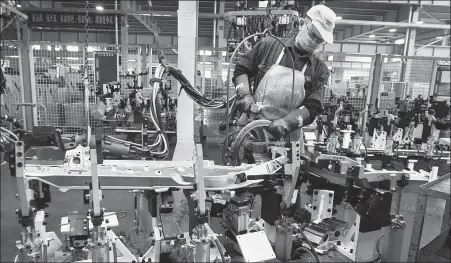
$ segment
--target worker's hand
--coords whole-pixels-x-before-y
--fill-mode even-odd
[[[237,100],[237,106],[244,112],[250,112],[252,108],[256,108],[251,106],[255,105],[255,101],[251,95],[245,95],[245,96]]]
[[[268,126],[268,130],[275,138],[277,140],[281,138],[285,137],[288,131],[288,126],[287,122],[283,119],[279,119],[274,121],[273,121],[269,127]]]

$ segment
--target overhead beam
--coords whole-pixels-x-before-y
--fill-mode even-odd
[[[417,0],[360,0],[357,2],[362,2],[378,4],[386,4],[407,5],[413,5],[434,6],[440,6],[449,7],[450,5],[450,1],[444,0],[431,0],[427,1]]]
[[[22,18],[26,20],[28,19],[28,16],[20,11],[18,10],[14,7],[5,3],[6,2],[0,2],[1,6],[1,13],[2,15],[7,12],[5,11],[7,10]]]
[[[109,14],[135,15],[140,16],[150,16],[149,11],[144,10],[123,10],[105,9],[101,11],[92,8],[88,8],[88,13]],[[61,8],[57,10],[50,8],[43,8],[27,7],[23,8],[24,12],[54,12],[56,11],[62,13],[84,13],[87,11],[83,8]],[[159,17],[177,17],[177,11],[155,11],[152,16]],[[199,13],[199,18],[217,18],[224,17],[224,15],[219,14],[203,13]]]
[[[425,14],[434,19],[442,24],[446,24],[446,23],[434,15],[430,13],[423,9],[421,9],[421,12]]]
[[[390,10],[371,9],[349,8],[347,7],[331,7],[328,5],[334,12],[342,14],[348,12],[348,14],[356,14],[354,10],[358,10],[357,14],[380,15],[386,14],[384,13],[387,11],[392,11]]]
[[[419,24],[415,23],[397,22],[372,21],[360,20],[352,20],[342,19],[336,21],[336,24],[343,25],[352,25],[373,26],[380,26],[385,27],[400,28],[425,29],[442,29],[442,30],[451,28],[450,27],[450,25],[436,24]]]

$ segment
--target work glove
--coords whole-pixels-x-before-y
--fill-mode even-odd
[[[251,112],[251,109],[255,109],[256,105],[255,106],[255,101],[251,95],[246,95],[241,98],[237,100],[237,106],[244,112]]]
[[[268,128],[268,130],[274,137],[277,140],[281,139],[281,138],[285,137],[288,132],[288,126],[287,122],[283,119],[279,119],[274,121],[273,121]]]
[[[277,139],[279,139],[291,132],[296,130],[310,123],[310,114],[308,110],[303,106],[302,107],[295,109],[282,119],[279,119],[275,121],[268,127],[268,131]]]

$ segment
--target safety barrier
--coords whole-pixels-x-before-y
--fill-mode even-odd
[[[21,107],[11,107],[12,104],[22,102],[21,87],[21,73],[19,69],[19,52],[18,47],[13,43],[3,42],[8,43],[1,46],[2,51],[1,66],[4,72],[4,75],[6,79],[6,86],[5,93],[3,96],[3,100],[0,106],[2,116],[3,115],[8,115],[13,116],[23,124],[23,112]],[[4,123],[0,123],[6,128],[11,128],[8,123]]]
[[[437,65],[449,63],[450,58],[420,57],[404,57],[384,54],[379,76],[375,76],[375,55],[320,52],[318,54],[326,63],[331,73],[324,95],[324,102],[330,102],[336,99],[345,99],[358,110],[364,110],[368,95],[372,93],[373,83],[379,83],[379,110],[387,109],[392,110],[396,108],[395,97],[403,98],[432,95],[437,71]],[[33,52],[32,57],[34,65],[34,87],[36,91],[36,103],[44,105],[47,110],[48,124],[62,129],[63,134],[72,134],[81,130],[85,125],[83,98],[83,72],[84,56],[83,43],[31,42]],[[195,84],[207,97],[216,98],[226,97],[227,70],[228,64],[225,58],[225,51],[199,50],[197,60],[197,69],[199,74],[195,80]],[[145,45],[123,45],[93,44],[88,46],[88,67],[92,85],[94,70],[94,51],[118,52],[119,57],[118,73],[124,70],[122,55],[126,54],[127,71],[142,72],[148,69],[153,72],[158,63],[157,52]],[[23,119],[22,110],[7,108],[13,103],[22,103],[18,48],[8,44],[3,50],[5,75],[7,80],[7,89],[2,106],[2,114],[13,114],[16,118]],[[219,130],[219,125],[225,116],[224,110],[205,109],[196,119],[205,122],[207,138],[220,141],[223,137]],[[177,67],[177,51],[172,49],[163,50],[169,64]],[[172,79],[170,94],[176,98],[179,85]],[[43,125],[45,119],[42,107],[38,107],[38,123]],[[132,79],[120,77],[120,81],[125,90]],[[103,127],[102,122],[91,119],[91,127]],[[148,82],[151,76],[139,77],[138,83]],[[91,108],[95,105],[95,99],[91,99]],[[235,65],[231,65],[232,74]],[[121,51],[127,48],[127,52]]]
[[[425,100],[429,96],[433,95],[435,89],[437,68],[442,64],[449,64],[450,58],[430,57],[406,57],[400,56],[384,55],[382,59],[381,72],[380,76],[373,76],[380,78],[380,84],[378,96],[379,102],[379,110],[388,110],[390,113],[396,109],[395,97],[404,100],[405,99],[414,99],[420,96]]]

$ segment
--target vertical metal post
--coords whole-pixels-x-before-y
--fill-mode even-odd
[[[380,84],[382,76],[382,68],[383,56],[380,54],[376,54],[376,56],[374,60],[374,66],[372,74],[373,74],[371,86],[370,104],[374,107],[376,106],[376,100],[379,96]],[[371,111],[371,108],[368,110]]]
[[[121,50],[122,71],[123,75],[124,74],[128,71],[128,63],[127,59],[128,55],[128,49],[126,46],[128,43],[128,18],[127,14],[123,14],[121,18],[121,45],[122,43]],[[128,9],[129,1],[123,0],[121,0],[120,10],[124,10],[124,11]]]
[[[148,52],[147,45],[141,45],[141,72],[142,72],[146,71],[147,67],[147,60]],[[143,87],[146,88],[149,83],[148,82],[148,75],[144,75],[142,76],[141,77],[141,82],[143,83]],[[151,70],[150,68],[149,70]]]
[[[149,73],[151,77],[153,77],[152,73],[153,59],[153,48],[150,48],[149,53]]]
[[[26,24],[22,25],[18,18],[16,21],[17,33],[17,37],[19,44],[18,52],[19,60],[19,64],[21,95],[22,103],[36,103],[36,93],[34,71],[33,55],[33,51],[31,43],[31,31]],[[23,107],[22,110],[23,110],[24,126],[25,130],[31,130],[34,126],[38,124],[37,115],[37,109],[34,107]]]
[[[404,46],[403,55],[406,56],[411,56],[415,55],[416,30],[415,28],[408,28],[406,36]],[[412,60],[408,59],[401,65],[401,72],[400,78],[402,83],[410,80],[406,77],[410,75],[408,71],[408,64],[410,64]],[[412,23],[417,23],[419,19],[419,17],[420,7],[416,8],[412,13],[412,11],[414,7],[410,6],[409,18],[409,22]]]
[[[436,91],[435,92],[436,77],[438,64],[437,66],[437,60],[434,59],[433,62],[432,69],[432,73],[430,83],[429,91],[428,95],[431,96],[433,96]]]
[[[410,243],[408,254],[407,262],[417,262],[418,255],[420,248],[421,234],[422,236],[424,222],[426,213],[427,201],[427,197],[421,188],[419,190],[418,198],[415,211],[412,233]]]
[[[195,178],[197,186],[198,196],[198,203],[199,215],[203,217],[206,213],[206,207],[205,202],[206,198],[205,185],[204,179],[203,164],[203,156],[202,145],[197,143],[196,148],[196,169]]]
[[[224,19],[223,17],[218,19],[218,38],[217,47],[219,48],[223,48],[226,46],[226,42],[224,38],[223,27],[224,29]],[[223,66],[222,65],[223,59],[218,59],[223,57],[222,56],[222,51],[216,51],[215,53],[216,53],[218,58],[217,75],[217,87],[221,87],[223,82],[222,75],[222,70]],[[219,4],[219,14],[223,15],[225,11],[225,1],[221,0]]]
[[[368,113],[369,113],[371,109],[370,109],[369,105],[371,102],[371,98],[373,87],[372,83],[375,75],[371,74],[372,73],[374,73],[375,63],[376,58],[372,56],[372,62],[370,67],[370,74],[368,84],[368,88],[366,92],[366,98],[364,108],[364,112],[361,130],[361,134],[364,138],[364,143],[367,142],[368,136],[367,129],[367,125],[366,125],[368,118]]]
[[[190,83],[195,83],[196,68],[197,60],[197,42],[199,1],[179,1],[178,20],[178,42],[184,44],[178,46],[178,67]],[[178,101],[177,124],[177,143],[174,154],[173,160],[191,160],[195,148],[194,141],[194,103],[185,92],[181,92]]]
[[[116,14],[115,17],[115,44],[118,45],[119,43],[119,19],[120,15],[118,14]],[[116,57],[117,62],[117,66],[119,67],[119,52],[120,48],[118,47],[116,47],[118,54]],[[114,7],[117,12],[118,9],[118,1],[120,0],[115,0]],[[119,69],[118,67],[116,70],[117,76],[116,78],[118,82],[119,80]]]
[[[412,29],[408,28],[407,27],[404,41],[403,51],[402,55],[405,56],[407,56],[409,43],[410,30]],[[405,81],[405,74],[406,66],[407,61],[403,61],[401,65],[400,74],[400,81],[403,82]],[[409,14],[407,19],[408,21],[408,23],[412,23],[412,19],[413,7],[411,4],[409,7]]]
[[[206,58],[205,51],[203,51],[201,52],[202,60],[202,64],[203,62],[202,69],[202,84],[201,89],[203,94],[205,94],[205,80],[206,64]]]
[[[217,47],[216,46],[217,28],[217,20],[215,17],[213,20],[213,48]],[[214,1],[214,14],[217,14],[217,1]]]
[[[97,154],[96,149],[93,149],[89,150],[91,162],[92,185],[92,191],[91,193],[92,197],[91,197],[93,209],[93,216],[99,216],[101,212],[100,209],[100,195],[101,195],[100,191],[98,174],[97,165]]]

